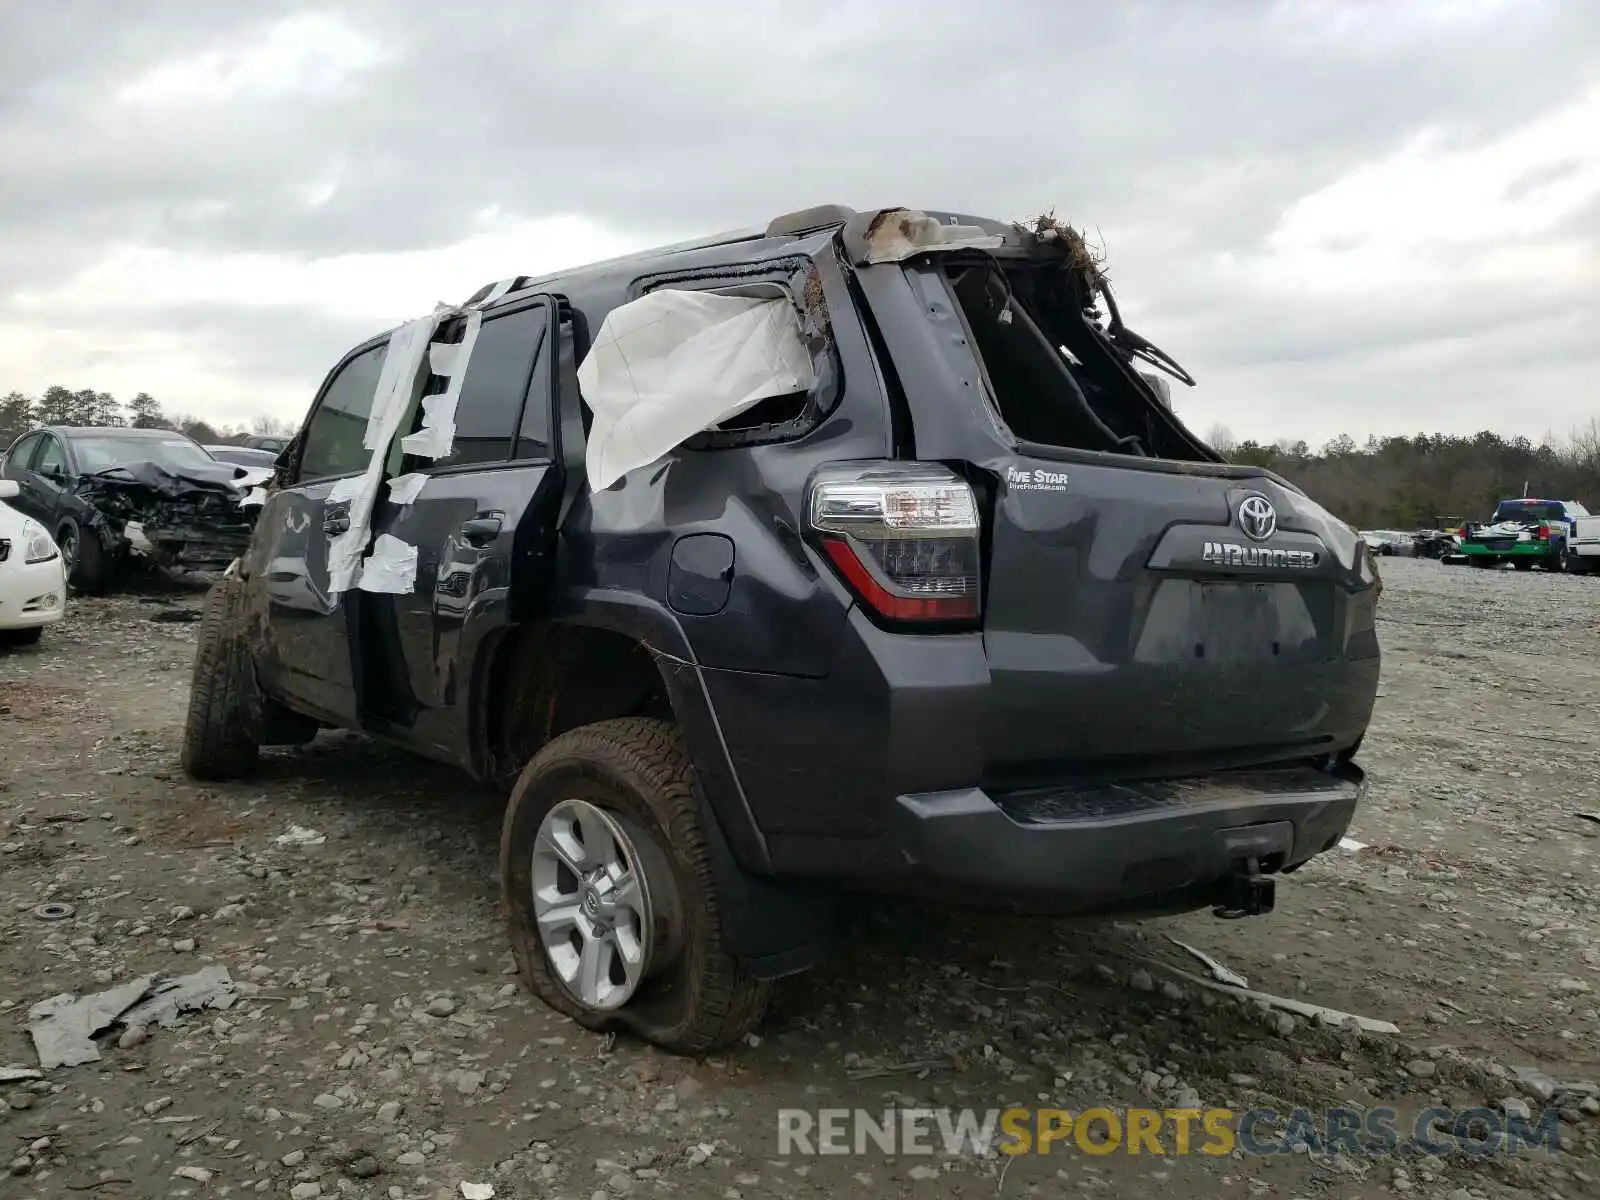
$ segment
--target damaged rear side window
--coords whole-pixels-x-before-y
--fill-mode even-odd
[[[363,445],[367,420],[372,408],[387,346],[386,342],[349,359],[329,383],[305,431],[298,478],[305,480],[359,473],[367,467],[371,454]]]
[[[727,448],[787,440],[809,433],[837,404],[840,393],[840,378],[822,286],[815,264],[808,260],[794,259],[762,266],[736,277],[707,273],[648,281],[645,291],[666,287],[767,300],[782,300],[792,308],[799,334],[812,363],[809,387],[767,398],[685,441],[685,448],[696,450]]]
[[[1162,392],[1134,370],[1130,355],[1114,341],[1095,302],[1076,273],[1055,262],[1001,260],[986,256],[963,256],[945,266],[944,271],[968,329],[993,402],[1007,426],[1021,441],[1073,449],[1190,460],[1210,457],[1167,407]]]

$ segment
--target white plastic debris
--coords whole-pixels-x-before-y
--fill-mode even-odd
[[[357,585],[361,590],[371,593],[408,594],[414,590],[418,563],[418,548],[386,533],[378,536],[368,557],[362,562]]]
[[[661,289],[616,308],[606,317],[578,371],[579,387],[594,416],[587,443],[587,469],[591,487],[601,491],[631,470],[654,462],[691,436],[739,414],[764,399],[809,390],[815,378],[796,312],[789,299],[723,295],[709,292]]]
[[[296,824],[292,824],[285,832],[274,839],[274,843],[279,846],[309,846],[325,844],[326,836],[313,829]]]
[[[1358,852],[1368,848],[1368,844],[1364,843],[1352,838],[1343,837],[1338,844],[1339,848],[1347,852]]]
[[[497,1193],[492,1185],[467,1182],[462,1182],[459,1186],[463,1200],[493,1200]]]
[[[1233,971],[1208,954],[1169,935],[1168,940],[1205,964],[1218,982],[1242,988],[1248,988],[1247,978]]]
[[[1324,1006],[1245,988],[1217,982],[1156,960],[1150,960],[1153,964],[1209,990],[1250,1000],[1331,1025],[1353,1023],[1362,1030],[1374,1033],[1399,1034],[1399,1027],[1387,1021],[1360,1016]]]

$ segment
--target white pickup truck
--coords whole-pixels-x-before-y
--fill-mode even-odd
[[[1566,553],[1566,569],[1575,573],[1589,573],[1600,572],[1600,516],[1579,516],[1574,519]]]

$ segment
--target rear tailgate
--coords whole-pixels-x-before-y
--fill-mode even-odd
[[[1376,692],[1380,655],[1375,631],[1376,563],[1354,530],[1263,470],[1225,465],[1148,389],[1099,333],[1063,302],[1059,270],[998,251],[989,260],[933,256],[901,266],[857,260],[857,284],[875,323],[912,433],[900,453],[957,467],[985,487],[985,537],[982,625],[990,675],[984,719],[984,786],[992,791],[1095,778],[1167,777],[1319,757],[1352,749],[1367,726]],[[1253,495],[1257,502],[1241,524],[1240,507]]]
[[[989,784],[1004,787],[1079,773],[1162,774],[1266,762],[1346,749],[1359,737],[1371,714],[1378,662],[1371,590],[1361,576],[1353,533],[1344,545],[1329,545],[1331,521],[1312,504],[1269,479],[1069,463],[1023,457],[1003,470],[994,508],[983,632],[992,677],[988,751]],[[1272,528],[1242,526],[1238,509],[1249,499],[1251,515],[1273,514]]]

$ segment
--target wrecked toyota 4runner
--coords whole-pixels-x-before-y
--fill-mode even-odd
[[[221,571],[247,547],[254,522],[255,508],[245,502],[252,486],[270,478],[271,470],[253,470],[219,462],[188,437],[172,430],[55,426],[32,431],[18,440],[6,454],[0,474],[19,483],[19,497],[11,504],[51,530],[66,562],[72,586],[84,591],[101,591],[113,586],[130,553],[141,553],[168,570]]]
[[[244,775],[264,745],[304,743],[325,726],[367,731],[510,788],[499,869],[511,940],[524,979],[547,1003],[593,1029],[620,1024],[667,1048],[690,1053],[739,1038],[760,1018],[771,981],[821,960],[848,891],[895,893],[1033,914],[1269,911],[1276,878],[1338,844],[1364,788],[1356,763],[1379,679],[1376,561],[1358,535],[1271,471],[1228,464],[1183,425],[1143,367],[1182,370],[1124,325],[1098,265],[1073,230],[1044,219],[1025,228],[950,214],[828,208],[777,217],[769,226],[538,278],[511,278],[354,348],[329,373],[265,503],[250,549],[207,599],[182,759],[203,780]]]

